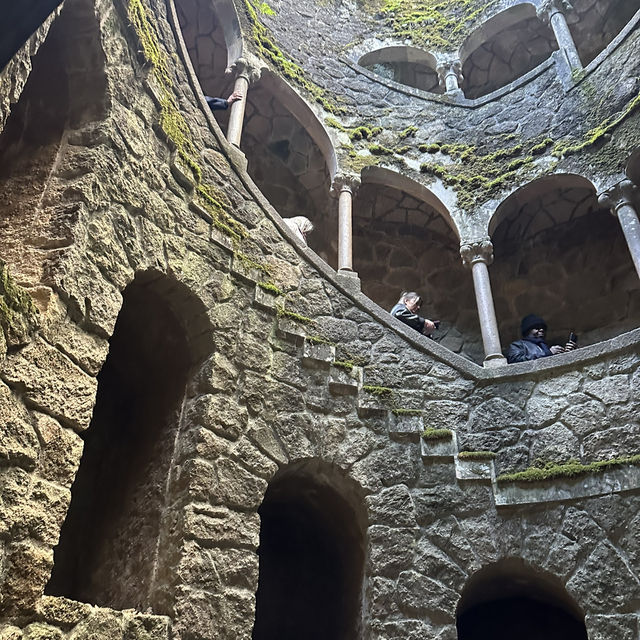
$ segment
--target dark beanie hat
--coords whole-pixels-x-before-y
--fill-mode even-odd
[[[545,321],[541,317],[534,314],[529,314],[522,319],[521,324],[521,332],[522,336],[526,336],[532,328],[542,328],[547,329],[547,325]]]

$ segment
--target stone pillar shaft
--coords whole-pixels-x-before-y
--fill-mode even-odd
[[[445,92],[448,93],[460,90],[460,88],[463,78],[461,71],[461,62],[458,60],[454,60],[442,63],[438,66],[437,71],[440,85],[444,88]]]
[[[492,245],[488,238],[462,245],[460,251],[464,264],[471,268],[477,307],[485,355],[484,366],[489,367],[501,366],[507,362],[502,352],[490,282],[488,267],[493,258]]]
[[[338,206],[338,271],[344,270],[353,271],[352,248],[352,211],[353,195],[350,187],[344,184],[340,190]]]
[[[539,18],[549,23],[553,31],[560,50],[571,70],[582,69],[582,63],[564,12],[572,10],[572,6],[569,0],[546,0],[538,9],[537,14]]]
[[[631,180],[624,180],[623,181],[599,197],[599,203],[604,206],[610,209],[613,214],[617,216],[627,243],[636,271],[640,278],[640,223],[637,212],[633,203],[633,197],[637,192],[637,188]]]
[[[249,85],[249,79],[246,75],[242,74],[236,78],[234,85],[234,92],[238,92],[242,94],[242,99],[235,102],[230,105],[230,113],[227,131],[227,140],[236,147],[240,147],[243,125],[245,111]]]

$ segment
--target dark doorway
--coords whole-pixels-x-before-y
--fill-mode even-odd
[[[466,587],[458,607],[457,624],[458,640],[559,640],[587,640],[584,616],[568,595],[562,584],[557,578],[537,571],[518,559],[507,559],[484,569],[473,576]]]
[[[168,506],[168,483],[189,367],[189,352],[184,331],[165,299],[153,289],[158,280],[145,283],[137,280],[125,290],[121,309],[110,344],[109,355],[98,377],[98,392],[91,425],[84,435],[85,449],[72,491],[72,501],[54,555],[54,570],[45,592],[116,609],[131,608],[166,613],[166,607],[158,603],[159,586],[171,582],[161,543],[162,525]]]
[[[278,474],[270,484],[259,512],[262,520],[260,539],[260,574],[256,602],[256,619],[253,634],[253,640],[343,640],[355,638],[359,627],[364,551],[361,521],[347,493],[320,469],[313,471],[309,467],[287,470]],[[346,485],[346,480],[341,477],[340,481]]]

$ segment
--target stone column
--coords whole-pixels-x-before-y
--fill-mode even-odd
[[[634,265],[639,277],[640,277],[640,223],[636,209],[632,200],[638,195],[638,188],[631,180],[624,180],[611,189],[603,193],[599,197],[598,202],[602,206],[610,209],[613,214],[617,217],[622,228]]]
[[[235,74],[234,92],[238,92],[242,94],[243,98],[235,102],[230,105],[230,112],[227,130],[227,139],[229,143],[239,148],[242,134],[243,124],[250,83],[257,81],[260,77],[261,69],[252,65],[244,58],[239,58],[226,72]]]
[[[332,186],[332,194],[338,197],[338,272],[353,272],[352,243],[352,212],[353,198],[360,184],[360,180],[356,176],[339,175],[334,178]]]
[[[537,9],[537,14],[539,18],[550,25],[554,33],[560,50],[564,56],[570,69],[575,70],[583,69],[579,54],[572,36],[564,13],[574,9],[568,0],[545,0]]]
[[[488,237],[484,239],[462,244],[460,248],[460,253],[464,265],[471,268],[485,355],[484,366],[489,367],[501,366],[506,364],[506,359],[502,353],[491,289],[488,266],[493,260],[493,245]]]
[[[452,60],[440,64],[437,69],[440,86],[448,93],[459,91],[462,82],[464,78],[461,72],[462,66],[461,62],[458,60]]]

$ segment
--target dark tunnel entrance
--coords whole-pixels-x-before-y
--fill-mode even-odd
[[[91,425],[84,435],[85,445],[83,456],[72,490],[72,500],[54,556],[54,568],[45,592],[116,609],[132,608],[165,614],[167,603],[159,603],[157,585],[170,584],[171,578],[163,550],[162,523],[167,507],[168,478],[180,420],[180,414],[189,368],[189,350],[184,330],[165,299],[154,288],[162,279],[141,283],[139,278],[124,291],[123,303],[110,343],[109,355],[98,377],[98,391]]]
[[[347,640],[355,637],[360,623],[364,546],[362,525],[350,496],[346,479],[331,467],[307,462],[305,467],[289,468],[279,473],[270,484],[259,512],[262,519],[259,550],[260,564],[259,585],[256,598],[256,619],[252,640]]]
[[[569,596],[559,580],[525,565],[522,560],[513,558],[504,560],[480,571],[471,578],[460,601],[457,617],[458,640],[560,640],[588,640],[582,612]]]

